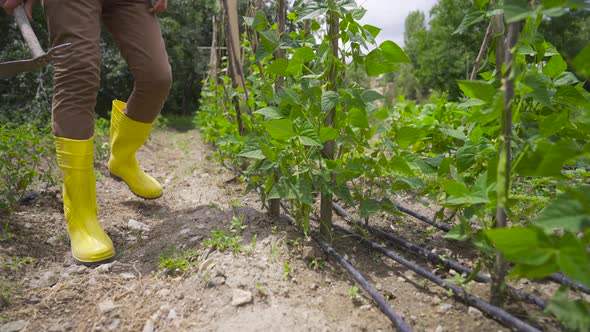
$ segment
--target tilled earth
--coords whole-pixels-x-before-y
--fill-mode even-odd
[[[158,130],[138,155],[141,165],[165,185],[165,195],[161,199],[149,201],[134,197],[124,184],[107,177],[104,165],[98,165],[97,195],[100,221],[115,243],[118,252],[114,263],[88,268],[73,264],[63,218],[61,195],[57,187],[43,190],[8,217],[10,237],[0,242],[0,331],[347,331],[393,331],[391,323],[336,262],[326,257],[315,243],[303,237],[283,219],[274,219],[267,216],[257,195],[243,191],[245,187],[230,171],[220,166],[214,150],[204,143],[197,131]],[[387,261],[350,238],[337,238],[333,246],[369,279],[376,288],[416,331],[508,331],[504,327],[475,310],[453,300],[444,289],[423,280],[398,264]],[[459,249],[460,257],[469,260],[470,249],[454,247],[437,233],[424,235],[426,228],[397,220],[392,224],[382,219],[382,226],[392,225],[405,236],[427,243],[430,247]],[[210,244],[220,233],[238,243],[239,250],[216,250]],[[517,311],[542,323],[543,317],[526,306],[520,306]],[[531,289],[546,299],[554,287]],[[471,289],[484,296],[486,286],[474,285]],[[165,267],[165,259],[179,265]],[[418,261],[433,270],[437,267]],[[552,324],[546,324],[546,330],[553,330]],[[519,288],[530,287],[524,283]]]

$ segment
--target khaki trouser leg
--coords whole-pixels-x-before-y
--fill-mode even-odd
[[[52,0],[44,0],[43,4],[47,20],[51,46],[67,43],[73,44],[69,49],[71,56],[55,63],[54,90],[52,113],[54,134],[59,137],[81,140],[89,139],[93,135],[96,98],[100,84],[100,42],[101,20],[112,34],[136,81],[124,114],[134,120],[146,123],[152,122],[160,112],[168,95],[171,83],[171,72],[157,17],[148,12],[149,5],[143,0],[78,0],[74,1]]]

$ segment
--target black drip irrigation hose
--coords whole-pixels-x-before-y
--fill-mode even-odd
[[[551,274],[547,279],[560,284],[565,285],[590,295],[590,288],[579,282],[573,280],[567,277],[560,273]],[[404,207],[398,204],[396,204],[397,209],[402,212],[424,222],[441,230],[445,232],[449,232],[451,230],[449,226],[433,220],[421,214],[410,209]]]
[[[449,259],[444,259],[428,250],[398,236],[374,227],[366,225],[365,223],[359,220],[354,220],[353,216],[336,203],[333,203],[334,210],[340,215],[349,221],[354,222],[362,228],[367,228],[373,232],[387,239],[388,241],[397,246],[410,251],[417,255],[421,256],[434,263],[442,265],[446,268],[470,275],[474,272],[472,269],[457,262]],[[509,285],[506,285],[506,289],[517,297],[535,305],[542,309],[544,309],[546,305],[545,301],[533,295],[517,289]],[[473,279],[478,282],[487,283],[491,282],[491,278],[488,276],[478,272]]]
[[[409,261],[387,249],[382,246],[359,235],[351,232],[342,227],[337,225],[333,225],[334,228],[344,233],[356,238],[369,246],[373,249],[380,252],[387,257],[399,263],[424,278],[448,290],[452,291],[455,298],[469,305],[477,308],[505,326],[527,332],[540,332],[540,330],[513,316],[504,310],[482,300],[459,287],[446,281],[427,270]]]
[[[324,251],[336,259],[336,261],[350,273],[355,280],[371,297],[382,311],[390,320],[399,332],[413,332],[412,328],[404,321],[402,317],[397,314],[391,306],[370,284],[353,266],[317,235],[312,235],[312,237]],[[286,206],[281,201],[281,206],[285,213],[286,217],[293,226],[295,223]]]

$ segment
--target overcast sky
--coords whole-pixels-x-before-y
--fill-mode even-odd
[[[369,24],[383,29],[378,38],[378,42],[380,43],[386,40],[392,40],[402,47],[403,45],[404,25],[405,19],[410,11],[419,10],[424,12],[428,22],[429,11],[438,0],[357,0],[357,3],[368,10],[361,23],[365,24]]]

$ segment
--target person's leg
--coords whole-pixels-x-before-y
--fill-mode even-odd
[[[133,193],[140,197],[147,198],[159,198],[163,193],[161,185],[153,178],[142,171],[135,157],[136,152],[146,141],[152,128],[152,123],[160,112],[169,93],[171,82],[171,70],[157,17],[149,13],[147,2],[142,0],[127,1],[123,0],[107,0],[103,16],[103,21],[113,36],[124,58],[128,64],[135,81],[134,88],[127,104],[114,100],[111,118],[111,156],[109,162],[109,170],[115,176],[125,181]]]
[[[55,63],[54,91],[52,112],[58,164],[63,178],[63,190],[64,212],[72,248],[72,254],[77,261],[86,264],[94,264],[103,262],[113,257],[115,253],[111,240],[102,229],[97,219],[97,209],[95,187],[96,183],[93,165],[93,147],[94,111],[100,80],[100,50],[99,46],[100,30],[101,0],[60,1],[56,0],[44,0],[43,5],[50,35],[50,41],[53,46],[68,43],[72,44],[68,50],[71,54],[68,58]]]

